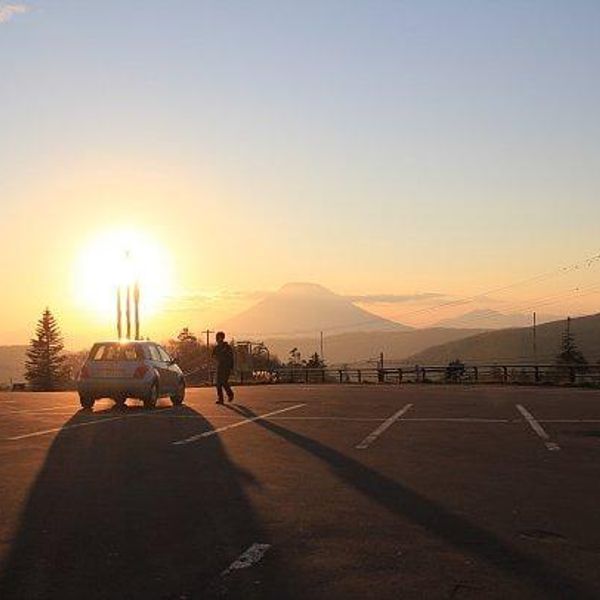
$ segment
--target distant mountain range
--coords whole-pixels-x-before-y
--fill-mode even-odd
[[[24,380],[24,368],[27,346],[23,345],[13,345],[11,346],[0,346],[0,384],[5,384],[10,382],[11,380],[21,382]]]
[[[533,332],[531,327],[484,332],[464,339],[452,341],[428,348],[411,356],[409,362],[421,364],[445,364],[451,360],[458,358],[466,362],[533,362],[535,358],[533,348]],[[576,343],[589,362],[597,363],[600,359],[600,314],[571,319],[571,329]],[[536,330],[537,361],[549,363],[553,362],[558,352],[561,339],[566,327],[566,321],[563,319],[541,325]]]
[[[482,329],[500,329],[520,327],[526,327],[532,325],[532,314],[522,314],[516,313],[506,314],[490,309],[476,309],[456,317],[440,320],[433,327],[468,328],[476,327]],[[564,317],[553,315],[538,314],[536,319],[538,324],[559,320]]]
[[[320,285],[309,283],[288,283],[275,293],[271,294],[246,311],[221,323],[219,327],[235,337],[256,336],[267,337],[282,336],[286,337],[308,335],[322,330],[332,334],[338,334],[351,331],[410,331],[411,327],[377,316],[354,305],[351,300],[335,293]]]
[[[354,363],[366,364],[370,360],[378,358],[380,352],[384,352],[384,359],[389,362],[402,362],[410,355],[432,346],[437,345],[475,335],[483,331],[474,329],[429,328],[403,331],[352,332],[334,335],[326,335],[324,341],[324,355],[328,365],[336,365]],[[284,362],[288,359],[290,350],[296,348],[300,351],[303,357],[307,358],[315,352],[320,353],[320,340],[318,336],[312,337],[266,338],[265,342],[271,351],[275,354]]]

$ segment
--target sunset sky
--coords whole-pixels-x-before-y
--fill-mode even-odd
[[[0,344],[26,343],[46,305],[56,313],[70,348],[114,335],[110,278],[114,272],[101,258],[129,238],[147,276],[144,333],[163,340],[184,325],[199,329],[214,325],[289,281],[316,281],[341,294],[362,297],[364,308],[413,325],[426,325],[452,314],[484,306],[507,312],[537,310],[557,314],[598,312],[600,305],[600,261],[583,262],[600,253],[600,1],[310,1],[159,1],[0,1],[0,270],[2,277]],[[485,297],[459,308],[419,311],[422,307],[485,293]],[[499,289],[546,272],[552,275],[503,290]]]

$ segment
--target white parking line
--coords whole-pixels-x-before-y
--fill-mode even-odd
[[[125,415],[121,416],[112,417],[72,424],[50,429],[38,431],[11,437],[5,438],[8,441],[16,441],[29,438],[36,437],[67,430],[77,428],[109,422],[137,416],[138,415]]]
[[[271,544],[264,544],[254,543],[243,553],[226,569],[221,574],[221,576],[226,576],[235,570],[246,569],[259,562],[263,558],[267,551],[271,548]]]
[[[560,450],[560,446],[556,442],[551,441],[550,437],[540,424],[528,410],[519,403],[515,406],[527,421],[533,430],[544,442],[544,444],[549,451],[556,451]]]
[[[443,417],[437,418],[433,417],[413,418],[409,418],[402,419],[406,422],[451,422],[474,423],[509,423],[513,421],[511,419],[491,418],[460,417]]]
[[[600,419],[538,419],[538,422],[543,423],[600,423]]]
[[[182,445],[197,441],[201,439],[216,435],[224,431],[234,428],[259,420],[264,419],[270,416],[297,409],[307,405],[303,403],[301,404],[295,405],[260,415],[212,430],[209,430],[184,439],[172,442],[173,445]]]
[[[30,408],[15,410],[10,410],[11,414],[33,414],[45,412],[51,412],[61,410],[68,410],[75,411],[80,410],[80,406],[70,405],[68,406],[58,406],[42,408]]]
[[[386,430],[395,422],[403,416],[413,405],[409,403],[386,420],[355,447],[357,449],[366,449]]]

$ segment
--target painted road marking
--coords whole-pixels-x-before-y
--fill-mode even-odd
[[[533,430],[544,442],[544,444],[549,451],[556,451],[560,450],[560,446],[556,442],[551,441],[550,437],[540,424],[528,410],[519,403],[515,406],[527,421]]]
[[[411,404],[407,404],[401,409],[386,420],[355,447],[357,449],[366,449],[385,431],[408,411],[413,405]]]
[[[600,423],[600,419],[538,419],[538,422],[543,423]]]
[[[28,408],[16,410],[10,410],[11,414],[32,414],[44,412],[51,412],[61,410],[67,410],[76,411],[81,409],[81,406],[71,405],[66,406],[58,406],[43,408]]]
[[[266,544],[254,543],[243,553],[226,569],[220,574],[223,576],[228,576],[232,571],[248,568],[259,562],[263,558],[267,551],[271,548],[271,544]]]
[[[172,442],[173,445],[182,445],[197,441],[201,439],[216,435],[227,430],[232,429],[259,420],[264,419],[270,416],[293,410],[306,406],[306,403],[295,405],[260,415],[212,430],[206,431],[184,439]]]
[[[71,429],[77,428],[124,419],[139,415],[124,415],[122,416],[118,416],[90,421],[87,421],[83,423],[78,423],[45,430],[38,431],[11,437],[5,438],[8,441],[16,441],[24,439],[36,437],[59,432]]]

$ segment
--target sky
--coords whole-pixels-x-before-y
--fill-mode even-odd
[[[600,302],[600,263],[584,261],[600,253],[600,117],[600,4],[596,1],[420,1],[346,0],[168,1],[0,0],[0,275],[0,344],[25,343],[46,305],[56,313],[70,348],[113,334],[112,291],[104,282],[110,268],[99,263],[101,248],[126,230],[139,241],[137,260],[157,265],[155,280],[147,283],[146,333],[163,340],[185,325],[198,329],[214,325],[289,281],[313,281],[361,301],[364,308],[413,325],[426,325],[449,315],[442,301],[477,297],[455,312],[485,306],[510,312],[535,310],[541,299],[556,298],[544,311],[562,314],[595,313]],[[555,275],[511,286],[549,272]]]

